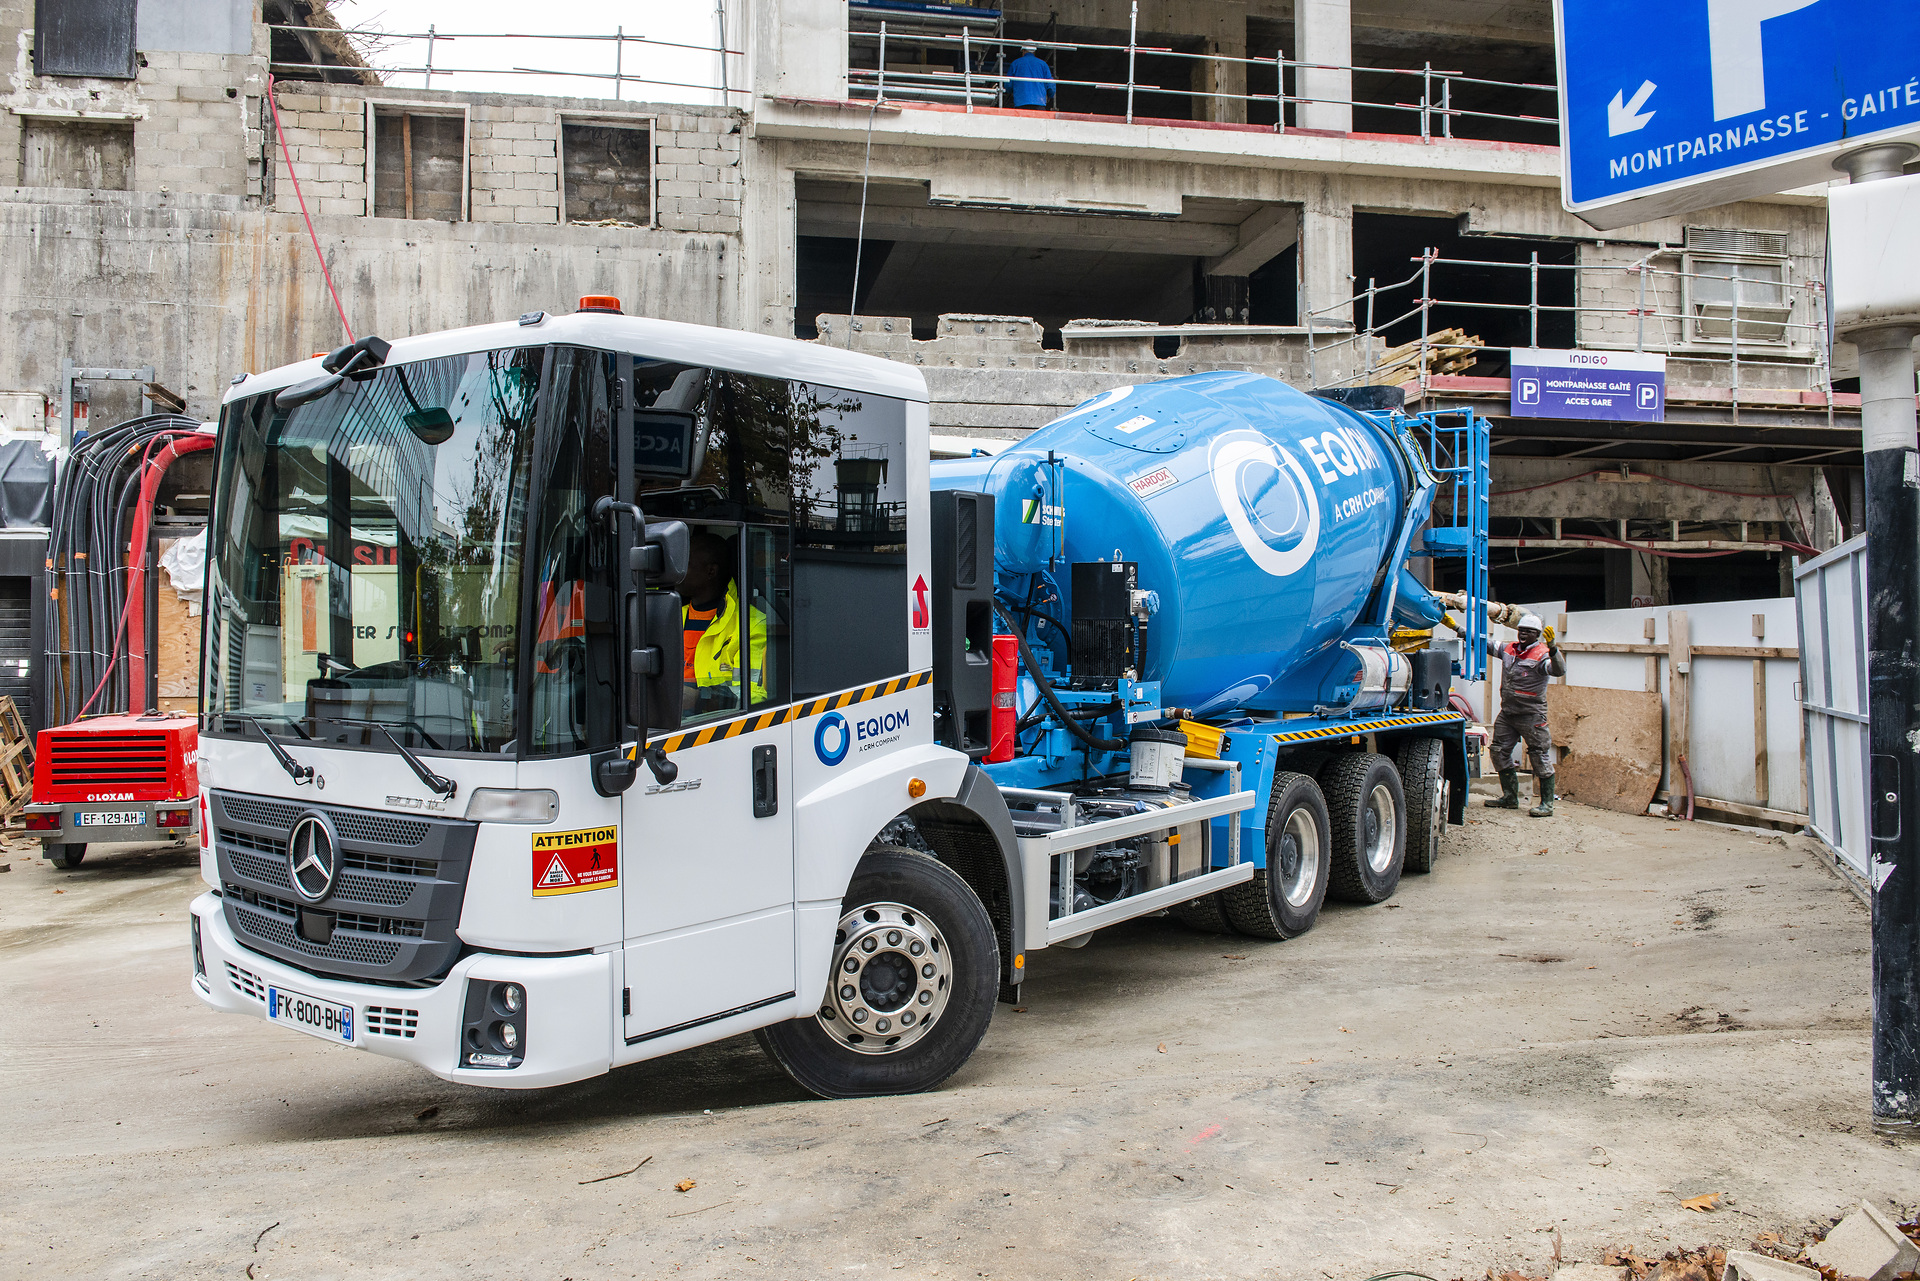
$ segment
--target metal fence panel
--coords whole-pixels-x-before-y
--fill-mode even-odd
[[[1866,827],[1866,783],[1868,754],[1866,636],[1866,555],[1863,535],[1795,568],[1795,587],[1801,656],[1802,710],[1805,732],[1810,830],[1861,876],[1867,874],[1869,850]]]

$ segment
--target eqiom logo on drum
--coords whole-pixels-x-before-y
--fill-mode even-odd
[[[1317,548],[1321,523],[1318,497],[1304,469],[1287,450],[1260,433],[1242,430],[1226,432],[1214,440],[1210,449],[1209,466],[1215,492],[1231,528],[1254,564],[1272,576],[1287,577],[1307,564]]]

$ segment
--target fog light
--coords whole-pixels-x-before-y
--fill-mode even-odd
[[[515,1025],[509,1022],[504,1022],[499,1025],[497,1032],[498,1041],[503,1048],[510,1052],[517,1051],[519,1044],[519,1032]]]
[[[502,1003],[507,1013],[512,1014],[519,1014],[524,1007],[525,1002],[523,989],[517,984],[510,983],[503,986]]]
[[[58,831],[62,825],[62,816],[58,810],[48,812],[27,812],[24,816],[24,826],[26,831]]]

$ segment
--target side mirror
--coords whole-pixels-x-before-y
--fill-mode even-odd
[[[652,587],[675,588],[684,580],[689,565],[690,531],[684,522],[672,520],[651,523],[648,527],[646,544],[631,549],[631,569],[638,581]]]
[[[449,411],[440,407],[428,407],[415,410],[403,415],[403,422],[414,435],[424,443],[433,446],[444,443],[455,434],[456,425]]]
[[[655,591],[633,599],[637,612],[643,611],[643,617],[631,620],[628,636],[647,640],[630,651],[627,720],[647,732],[676,731],[682,723],[683,675],[680,646],[676,643],[682,629],[682,603],[678,593]]]

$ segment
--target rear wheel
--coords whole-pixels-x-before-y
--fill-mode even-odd
[[[1406,842],[1404,872],[1422,874],[1433,871],[1448,820],[1449,784],[1445,777],[1443,744],[1437,739],[1409,739],[1402,743],[1396,757],[1406,802]]]
[[[1332,821],[1333,843],[1330,893],[1339,900],[1371,904],[1389,898],[1397,887],[1402,872],[1406,845],[1406,804],[1400,776],[1391,759],[1377,753],[1356,753],[1337,758],[1320,773]]]
[[[763,1049],[802,1087],[825,1098],[848,1098],[919,1092],[937,1087],[962,1066],[983,1037],[992,1015],[999,979],[999,953],[992,922],[978,898],[960,876],[931,857],[895,846],[876,846],[863,858],[849,887],[835,943],[829,986],[816,1013],[755,1032]]]
[[[1278,772],[1272,781],[1265,836],[1267,866],[1256,871],[1252,879],[1222,892],[1221,897],[1234,928],[1244,935],[1271,940],[1284,940],[1304,933],[1314,926],[1329,887],[1330,825],[1326,801],[1315,781],[1302,773]]]
[[[50,843],[45,848],[47,857],[57,867],[70,870],[80,866],[84,858],[87,848],[86,843]]]

